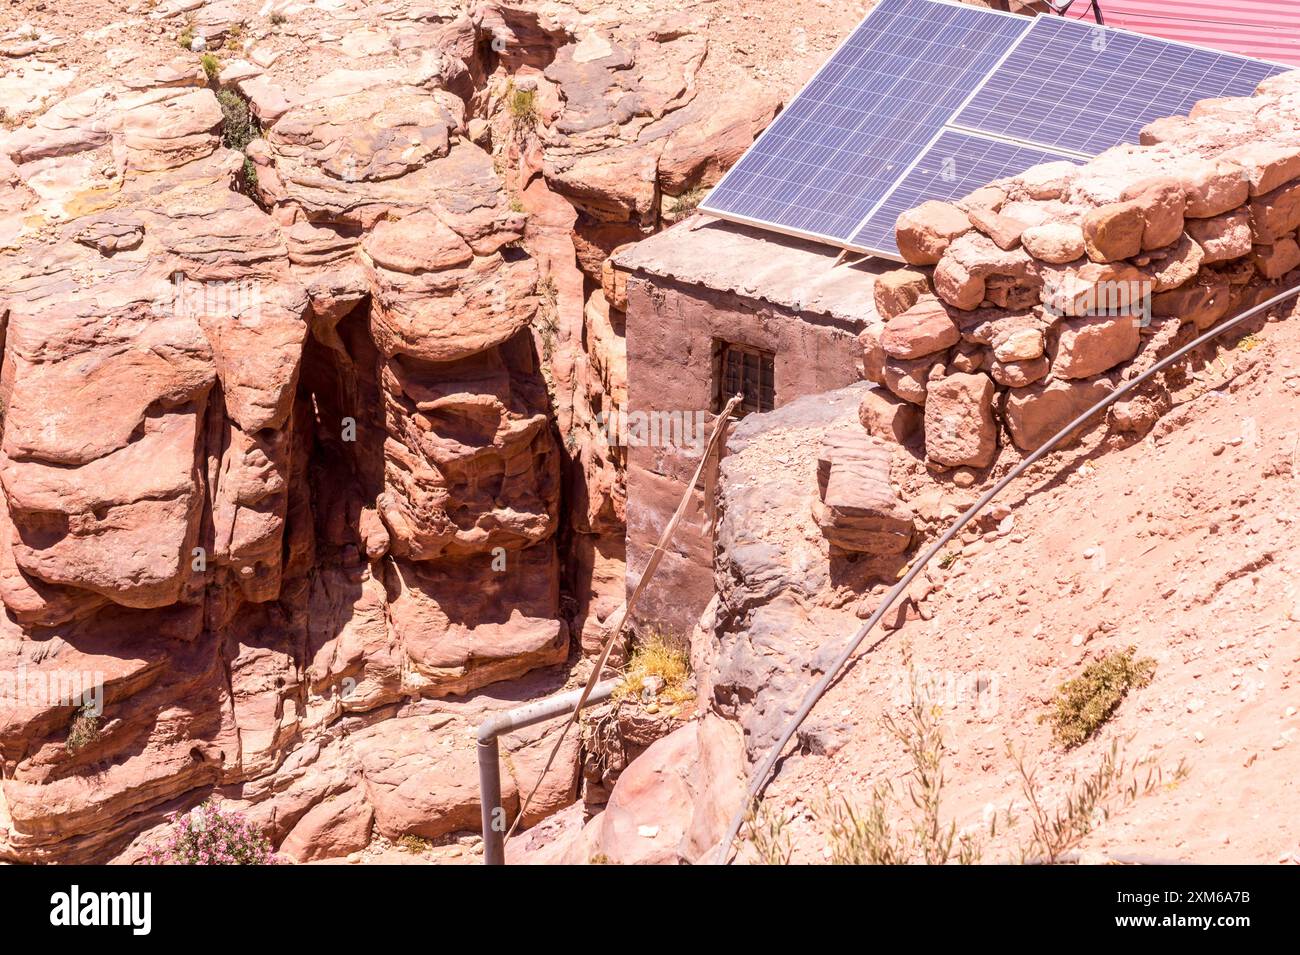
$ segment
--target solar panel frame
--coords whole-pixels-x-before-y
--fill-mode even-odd
[[[1137,143],[1140,129],[1156,118],[1186,114],[1197,101],[1218,96],[1248,96],[1262,79],[1292,68],[1273,62],[1069,18],[1040,16],[1001,62],[972,93],[948,124],[952,127],[1091,156],[1124,142]],[[1218,86],[1207,87],[1203,78],[1216,70],[1231,76]],[[1126,85],[1125,92],[1100,105],[1112,82]],[[1177,85],[1185,75],[1197,77],[1202,82]],[[1141,63],[1141,70],[1123,71],[1130,62]],[[1101,50],[1092,46],[1098,37],[1105,38]]]
[[[901,213],[927,200],[954,201],[993,181],[1015,175],[1041,163],[1057,161],[1084,162],[1089,158],[996,137],[945,127],[935,137],[930,147],[909,166],[891,189],[863,220],[847,246],[851,250],[903,262],[894,239],[896,219]],[[952,160],[959,173],[949,182],[942,171],[946,160]],[[930,184],[930,188],[917,188],[918,180]],[[931,188],[936,180],[945,184],[939,188]]]
[[[864,213],[891,189],[899,171],[925,152],[935,137],[970,95],[965,86],[975,87],[1011,51],[1032,25],[1032,20],[1013,14],[976,7],[948,0],[881,0],[790,102],[789,106],[765,129],[737,163],[720,180],[700,207],[701,211],[722,219],[843,247],[859,226]],[[852,200],[836,202],[840,208],[833,212],[805,207],[799,210],[818,217],[831,217],[838,228],[812,228],[806,218],[752,215],[736,209],[737,201],[726,204],[739,179],[763,176],[773,163],[754,169],[770,141],[782,137],[787,126],[805,119],[811,102],[813,111],[829,102],[812,98],[809,93],[842,73],[841,53],[852,50],[866,28],[881,19],[905,16],[908,9],[931,11],[945,8],[953,13],[948,28],[963,21],[998,23],[998,32],[968,30],[969,35],[999,41],[995,49],[985,47],[974,56],[964,50],[962,69],[947,89],[962,95],[961,102],[930,103],[928,120],[919,125],[922,132],[887,158],[850,153],[881,166],[874,172],[858,171],[846,174],[872,182],[872,188],[845,197],[831,187],[845,183],[845,177],[832,184],[828,179],[845,171],[822,168],[802,184],[778,177],[767,176],[768,182],[797,189],[795,200],[781,203],[784,208],[796,208],[798,199],[811,189]],[[877,97],[876,107],[904,111],[916,101],[880,93],[861,87],[858,93]],[[893,79],[894,85],[906,88],[914,82],[903,68]],[[917,39],[912,35],[896,37],[898,44]],[[861,141],[881,138],[857,132]],[[907,61],[909,54],[898,50],[893,55]],[[861,113],[864,118],[881,119],[879,115]],[[907,68],[917,68],[915,60]],[[932,74],[936,64],[927,67]]]

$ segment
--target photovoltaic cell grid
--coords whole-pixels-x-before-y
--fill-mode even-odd
[[[1198,100],[1211,97],[1251,95],[1261,80],[1287,69],[1281,65],[1104,28],[1071,19],[1043,16],[1036,18],[1026,36],[954,119],[951,125],[1092,155],[1123,142],[1137,143],[1140,129],[1156,118],[1186,114]]]
[[[897,256],[898,250],[895,239],[896,220],[901,213],[930,199],[953,200],[963,197],[992,181],[1014,175],[1038,164],[1063,160],[1079,163],[1084,162],[1078,157],[945,128],[933,145],[900,180],[852,238],[852,247],[875,251],[884,255]]]
[[[928,0],[883,0],[707,197],[701,209],[721,216],[841,244],[847,242],[864,218],[1012,45],[1031,26],[1029,19]]]

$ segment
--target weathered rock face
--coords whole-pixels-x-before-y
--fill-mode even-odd
[[[29,708],[0,710],[0,857],[102,861],[173,806],[217,788],[258,808],[285,785],[293,763],[325,758],[317,735],[341,716],[413,698],[458,695],[566,659],[568,638],[558,607],[560,472],[545,383],[527,327],[535,312],[536,264],[519,246],[526,217],[513,209],[488,154],[465,139],[465,101],[420,70],[337,73],[298,95],[250,148],[259,201],[234,190],[243,159],[220,144],[221,111],[212,90],[162,79],[133,92],[104,87],[85,91],[0,139],[0,207],[10,250],[0,257],[0,310],[4,326],[0,598],[6,607],[0,669],[36,683],[103,674],[103,707],[89,741],[71,733],[80,700],[33,692]],[[288,812],[266,806],[296,859],[364,846],[374,824],[384,834],[473,827],[474,820],[420,802],[394,805],[364,748],[324,744],[343,777],[312,772]],[[473,787],[473,770],[435,761],[446,785]]]
[[[353,852],[377,834],[438,836],[477,825],[472,761],[453,747],[492,703],[480,690],[509,679],[506,701],[551,691],[563,675],[534,673],[568,660],[570,620],[594,646],[624,600],[624,452],[606,443],[599,413],[626,408],[625,278],[607,262],[611,250],[680,217],[772,118],[777,100],[752,81],[697,102],[696,78],[708,46],[697,25],[676,14],[622,27],[606,13],[456,4],[377,9],[296,7],[278,27],[238,2],[160,4],[124,75],[94,85],[41,62],[0,77],[0,402],[0,602],[0,673],[104,675],[104,706],[87,741],[71,697],[0,709],[0,859],[133,859],[133,836],[213,790],[238,803],[299,861]],[[578,751],[570,746],[528,822],[576,798]],[[507,744],[521,788],[538,769],[552,727]],[[221,55],[218,84],[174,40],[183,28]],[[242,155],[221,144],[240,124],[237,93],[258,123]],[[40,55],[58,45],[49,40],[0,57]]]

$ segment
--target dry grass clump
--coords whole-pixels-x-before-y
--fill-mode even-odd
[[[84,703],[75,713],[70,725],[66,741],[66,747],[69,753],[74,754],[99,740],[100,736],[100,718],[91,703]]]
[[[654,683],[656,677],[663,681],[663,686],[656,695],[661,699],[666,698],[672,702],[685,702],[692,698],[692,693],[685,687],[690,674],[689,658],[681,641],[661,631],[651,630],[648,635],[634,645],[624,672],[623,682],[614,693],[614,699],[639,699],[647,682]]]

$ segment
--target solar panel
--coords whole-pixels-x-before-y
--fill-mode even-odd
[[[1124,142],[1137,143],[1140,129],[1156,118],[1186,114],[1199,99],[1251,95],[1261,80],[1288,69],[1280,65],[1057,17],[1036,17],[1030,30],[951,122],[954,126],[1091,155]]]
[[[946,122],[1032,22],[1027,18],[936,0],[882,0],[708,196],[701,210],[725,218],[840,244],[847,242],[868,212],[891,187],[901,172],[923,152]]]
[[[902,177],[851,238],[850,248],[894,258],[900,257],[895,238],[896,220],[901,213],[929,199],[948,200],[958,199],[993,181],[1020,173],[1033,166],[1043,163],[1064,160],[1080,163],[1084,161],[1080,157],[955,130],[945,129]]]

